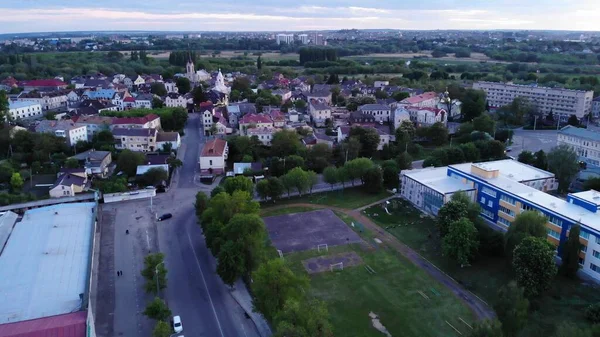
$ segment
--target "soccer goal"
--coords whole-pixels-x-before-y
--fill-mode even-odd
[[[326,252],[328,252],[328,245],[326,244],[320,244],[317,246],[318,252],[321,252],[323,250]]]
[[[284,258],[283,255],[283,254],[282,250],[277,250],[279,256],[282,260]]]
[[[336,270],[343,271],[343,262],[338,262],[340,263],[330,264],[330,271],[334,272],[332,271]]]

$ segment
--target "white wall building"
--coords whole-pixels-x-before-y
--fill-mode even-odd
[[[276,41],[278,45],[285,43],[286,44],[292,44],[294,41],[294,35],[292,34],[277,34],[276,37]]]
[[[578,155],[580,160],[588,164],[596,167],[600,167],[600,132],[593,131],[586,129],[579,128],[571,126],[566,126],[559,131],[557,138],[557,145],[561,145],[564,144],[570,146]]]
[[[490,82],[475,82],[472,89],[483,90],[486,94],[488,104],[492,107],[501,107],[511,104],[515,98],[520,97],[526,98],[529,102],[535,106],[537,110],[547,116],[551,111],[554,116],[560,116],[562,120],[567,120],[571,114],[581,119],[587,114],[592,112],[592,107],[593,91],[582,91],[558,88],[540,87],[536,85],[521,85]]]
[[[309,40],[309,38],[307,34],[300,34],[299,33],[298,38],[302,43],[303,44],[308,44]]]
[[[20,119],[37,118],[43,116],[42,108],[41,104],[31,101],[27,101],[17,102],[9,101],[9,115],[11,119],[16,120]]]
[[[357,111],[363,112],[361,113],[372,115],[376,121],[381,122],[385,122],[389,121],[391,112],[391,108],[389,106],[381,104],[366,104],[359,107]]]
[[[215,175],[223,174],[225,170],[225,164],[228,154],[228,145],[226,141],[222,139],[215,139],[208,141],[204,146],[199,161],[201,174],[201,178],[211,178]]]

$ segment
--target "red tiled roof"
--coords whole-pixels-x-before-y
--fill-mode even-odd
[[[207,102],[201,102],[199,105],[201,109],[207,109],[205,110],[213,109],[213,103],[209,101],[205,101]]]
[[[445,111],[446,110],[442,109],[427,107],[422,107],[410,106],[406,108],[410,110],[415,110],[420,111],[424,110],[432,112],[434,112],[436,115],[442,112],[445,113]]]
[[[201,156],[206,157],[220,157],[224,154],[227,143],[225,140],[219,139],[215,139],[211,141],[209,141],[204,145]]]
[[[0,325],[0,337],[50,337],[54,336],[69,337],[86,337],[86,322],[87,314],[84,310],[78,312],[42,318]]]
[[[135,98],[130,96],[125,98],[122,100],[125,102],[135,102]]]
[[[281,112],[282,111],[274,109],[270,111],[270,116],[273,121],[285,121],[285,117],[284,116]]]
[[[264,123],[272,123],[272,121],[270,117],[266,115],[262,114],[251,114],[253,113],[244,115],[240,121],[240,124],[245,124]]]
[[[142,125],[148,123],[146,122],[152,121],[160,117],[155,114],[150,114],[143,117],[126,117],[116,118],[112,121],[114,125],[123,124],[138,124]]]
[[[38,80],[34,80],[28,81],[24,84],[27,86],[48,87],[53,87],[64,86],[68,85],[64,82],[59,80],[53,79],[42,79]]]
[[[405,99],[401,103],[415,104],[428,100],[435,98],[438,95],[434,92],[427,92],[420,95],[413,96]]]

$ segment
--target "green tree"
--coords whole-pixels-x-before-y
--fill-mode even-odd
[[[152,168],[147,171],[140,177],[140,181],[145,185],[150,186],[156,186],[167,180],[168,180],[168,172],[166,171],[162,168]]]
[[[542,150],[540,150],[535,153],[535,160],[533,166],[543,170],[548,170],[548,159],[546,153]]]
[[[462,218],[451,223],[448,229],[448,233],[443,237],[442,248],[444,254],[457,261],[461,266],[468,265],[477,250],[479,245],[478,234],[477,230],[471,221],[466,218]]]
[[[405,99],[410,97],[410,94],[406,92],[398,91],[399,92],[395,92],[392,96],[395,100],[399,102]]]
[[[277,314],[281,312],[288,301],[299,300],[303,297],[304,292],[308,290],[309,282],[305,277],[298,277],[286,266],[284,261],[280,259],[274,259],[261,264],[253,274],[252,292],[255,296],[253,304],[255,310],[261,313],[269,321],[273,321]]]
[[[155,253],[147,255],[144,259],[144,268],[141,272],[141,274],[146,280],[145,288],[147,292],[151,292],[158,293],[158,290],[166,288],[167,284],[167,271],[164,265],[164,253]],[[157,278],[158,276],[158,283],[159,289],[156,288]]]
[[[591,331],[587,329],[579,327],[573,323],[565,321],[558,325],[558,327],[555,334],[552,336],[557,337],[592,337]]]
[[[473,122],[472,120],[474,130],[475,130],[488,133],[489,135],[493,135],[495,130],[495,122],[491,117],[489,114],[485,113],[473,119]]]
[[[551,150],[547,157],[548,157],[548,170],[555,174],[559,184],[558,190],[563,193],[567,191],[572,180],[579,170],[578,157],[576,153],[569,145],[561,144]]]
[[[9,161],[3,161],[0,165],[0,182],[5,183],[9,183],[11,179],[13,174],[15,171]],[[35,169],[34,172],[35,174]]]
[[[581,244],[579,240],[580,232],[580,227],[577,223],[576,225],[572,226],[570,230],[568,239],[564,245],[562,251],[562,263],[560,267],[560,272],[564,275],[571,278],[575,278],[578,270],[579,270],[579,254],[581,250]]]
[[[202,224],[214,223],[227,224],[237,213],[250,214],[258,214],[260,207],[259,203],[253,200],[251,194],[246,191],[237,190],[230,194],[223,192],[213,196],[209,201],[208,207],[203,214],[202,219]]]
[[[284,188],[283,184],[279,178],[275,177],[271,177],[267,179],[268,183],[268,196],[274,201],[280,198],[283,193],[284,189]]]
[[[309,193],[312,194],[314,186],[318,183],[318,176],[315,171],[310,170],[306,172],[307,176],[308,186]]]
[[[121,171],[129,177],[136,177],[137,166],[144,164],[145,160],[145,154],[138,152],[134,152],[126,149],[119,153],[117,161],[117,171]]]
[[[156,82],[151,84],[151,93],[158,96],[163,97],[167,95],[167,91],[165,87],[164,83],[160,82]]]
[[[479,207],[476,203],[472,202],[466,194],[460,192],[454,194],[451,198],[451,200],[442,206],[438,212],[437,217],[437,222],[438,228],[442,237],[446,236],[450,229],[451,224],[463,218],[468,218],[471,222],[475,222],[479,213]]]
[[[525,164],[534,166],[535,164],[535,156],[532,152],[528,151],[523,151],[519,154],[518,159],[518,161]]]
[[[192,98],[194,105],[198,105],[209,100],[205,92],[204,91],[202,86],[196,86],[192,91]]]
[[[600,178],[596,178],[598,177],[594,178],[590,178],[585,181],[583,186],[584,190],[591,190],[600,191]]]
[[[570,115],[570,116],[567,122],[568,124],[569,125],[577,127],[580,123],[579,120],[576,115]]]
[[[383,187],[383,178],[381,168],[376,166],[373,166],[367,170],[364,176],[364,186],[368,192],[375,194],[379,193]]]
[[[480,158],[480,154],[479,150],[474,143],[467,143],[465,144],[460,144],[460,146],[459,147],[462,153],[464,161],[467,162],[474,162],[479,160]]]
[[[499,289],[496,297],[497,299],[494,305],[494,309],[499,319],[502,323],[502,329],[505,337],[510,337],[517,336],[518,332],[526,325],[528,316],[529,302],[527,298],[525,297],[523,288],[518,286],[516,282],[512,281]]]
[[[262,69],[262,62],[260,54],[257,59],[257,69],[260,70]]]
[[[330,147],[326,144],[316,144],[310,148],[307,152],[306,161],[307,167],[312,170],[319,173],[323,171],[329,164],[332,158],[332,151]]]
[[[210,196],[211,198],[216,196],[217,195],[221,193],[226,193],[224,189],[221,185],[217,185],[211,192]]]
[[[188,78],[182,77],[178,77],[176,81],[176,85],[178,89],[179,94],[183,94],[182,95],[187,93],[190,92],[191,88],[191,84]]]
[[[256,191],[259,197],[264,200],[266,201],[269,196],[269,182],[265,179],[261,180],[256,183]]]
[[[79,168],[80,166],[79,162],[77,159],[73,158],[68,158],[65,163],[65,167],[68,168],[72,169]]]
[[[244,247],[242,247],[240,241],[226,241],[221,247],[217,259],[217,273],[226,285],[232,286],[235,282],[238,279],[246,273],[246,263],[244,253]]]
[[[9,109],[9,102],[7,94],[5,90],[0,90],[0,124],[5,122],[7,118]]]
[[[394,160],[387,160],[382,165],[382,169],[383,183],[387,189],[399,189],[399,173],[400,171],[397,164]]]
[[[357,158],[345,163],[344,167],[349,178],[352,182],[353,187],[354,185],[354,180],[360,179],[363,184],[365,183],[365,175],[374,165],[370,159],[366,158]]]
[[[527,211],[517,215],[505,235],[505,254],[511,258],[513,251],[521,242],[524,238],[532,236],[539,238],[547,238],[547,233],[546,222],[548,221],[545,216],[535,211]]]
[[[440,146],[446,144],[448,141],[448,134],[449,136],[448,129],[440,122],[435,122],[432,126],[428,128],[427,133],[429,139],[433,145]]]
[[[298,137],[295,131],[291,130],[282,130],[274,134],[271,144],[271,155],[279,157],[284,157],[297,154],[302,146]]]
[[[208,201],[209,201],[208,197],[204,192],[200,191],[196,193],[196,200],[194,205],[197,218],[200,220],[203,213],[207,208],[208,206]]]
[[[556,265],[554,261],[555,252],[555,247],[544,238],[530,237],[526,237],[521,242],[514,250],[513,259],[513,267],[515,272],[517,283],[524,288],[525,295],[529,297],[538,296],[548,289],[557,272]]]
[[[371,157],[377,150],[380,142],[380,138],[379,134],[376,129],[372,128],[352,127],[350,130],[349,137],[358,139],[361,145],[360,155],[364,157]]]
[[[293,187],[297,190],[298,194],[301,195],[307,190],[308,190],[310,181],[308,175],[306,171],[299,167],[295,167],[285,175],[287,181],[291,182]]]
[[[486,100],[485,93],[479,90],[467,89],[462,100],[462,106],[461,110],[463,122],[467,121],[471,121],[475,118],[481,115],[485,110],[486,104]]]
[[[231,194],[235,191],[245,191],[252,195],[254,190],[254,186],[250,178],[243,176],[239,175],[232,178],[231,177],[226,179],[223,185],[224,188],[227,193]]]
[[[503,337],[502,325],[498,320],[486,320],[475,323],[473,330],[469,333],[468,337]],[[504,336],[505,337],[509,336]]]
[[[585,316],[591,323],[596,324],[600,323],[600,303],[595,303],[588,306],[585,311]]]
[[[408,152],[401,152],[396,158],[397,167],[399,171],[401,170],[405,170],[413,168],[412,167],[412,163],[413,159]]]
[[[163,321],[158,321],[156,324],[152,334],[152,337],[170,337],[171,335],[172,329],[170,325],[167,322]]]
[[[172,313],[164,301],[157,297],[155,297],[153,301],[148,304],[143,313],[143,314],[152,319],[159,321],[167,321],[170,317]]]
[[[329,314],[325,303],[316,299],[302,300],[301,301],[293,300],[286,301],[282,311],[278,313],[275,318],[276,333],[276,337],[296,336],[299,337],[303,336],[308,337],[333,337],[332,325],[329,321]]]
[[[323,171],[323,177],[325,182],[331,185],[331,189],[333,190],[334,185],[339,182],[338,181],[338,172],[337,168],[333,166],[328,166],[330,167],[326,167]]]
[[[22,188],[24,184],[24,181],[19,172],[14,172],[16,173],[13,173],[10,180],[10,184],[13,191],[20,191]]]
[[[152,102],[151,104],[153,109],[157,109],[164,108],[165,106],[164,102],[159,98],[157,97],[153,97]]]

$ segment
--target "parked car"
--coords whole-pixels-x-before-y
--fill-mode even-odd
[[[174,332],[177,333],[182,332],[183,330],[183,329],[180,316],[176,315],[178,316],[174,316],[172,320]]]
[[[162,215],[158,218],[158,221],[161,221],[166,220],[170,218],[172,218],[172,214],[170,213],[166,213]]]

